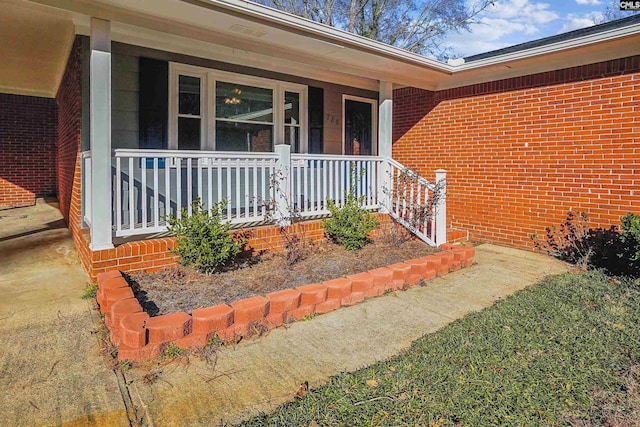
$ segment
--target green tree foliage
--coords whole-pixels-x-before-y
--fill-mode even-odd
[[[181,219],[169,214],[167,219],[169,233],[177,239],[177,244],[173,252],[180,257],[179,263],[205,273],[210,274],[220,267],[227,265],[240,253],[245,242],[244,238],[229,234],[230,223],[222,221],[221,217],[227,205],[227,201],[222,201],[213,205],[210,211],[205,209],[199,198],[192,202],[192,212],[190,216],[186,208],[181,209]]]

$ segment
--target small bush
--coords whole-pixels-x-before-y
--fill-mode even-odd
[[[182,208],[182,215],[179,219],[171,215],[168,218],[168,232],[177,239],[177,246],[171,251],[180,257],[179,263],[185,266],[192,267],[209,275],[221,267],[227,265],[240,253],[245,242],[245,238],[229,234],[230,223],[221,221],[222,212],[226,209],[227,201],[222,201],[213,205],[211,211],[204,208],[200,200],[196,199],[192,204],[192,213],[189,217],[187,209]]]
[[[349,250],[357,250],[362,248],[366,244],[368,237],[368,233],[374,230],[380,224],[375,215],[363,208],[364,196],[356,197],[355,192],[358,179],[357,173],[352,168],[351,175],[351,185],[346,195],[346,199],[345,203],[342,207],[338,207],[333,200],[327,200],[327,207],[331,214],[331,218],[323,220],[323,226],[327,235],[335,242],[340,244]]]
[[[618,255],[622,257],[627,257],[632,261],[640,261],[640,215],[634,215],[633,213],[629,213],[622,218],[621,225],[622,230],[621,239],[625,246],[622,253]]]

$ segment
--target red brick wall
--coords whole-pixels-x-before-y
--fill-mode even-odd
[[[543,232],[545,226],[561,223],[569,209],[587,212],[594,227],[620,223],[620,217],[629,211],[640,212],[640,55],[630,58],[432,93],[412,88],[400,89],[394,92],[394,138],[393,157],[432,179],[436,168],[448,170],[448,222],[454,227],[469,230],[471,239],[525,248],[532,248],[531,234]]]
[[[81,133],[81,39],[77,36],[70,53],[65,71],[56,98],[58,109],[57,164],[58,194],[60,209],[71,233],[79,253],[80,258],[86,270],[90,271],[91,255],[88,245],[88,237],[81,230],[81,182],[80,155]]]
[[[36,197],[53,195],[56,191],[55,169],[56,107],[54,99],[20,95],[0,94],[0,209],[13,207],[34,205]]]

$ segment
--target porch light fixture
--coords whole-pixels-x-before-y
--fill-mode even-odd
[[[236,96],[232,96],[231,98],[226,96],[224,100],[225,104],[233,105],[236,105],[241,103],[241,99],[240,98]],[[234,94],[239,96],[242,92],[242,90],[238,88],[234,88],[233,92]]]

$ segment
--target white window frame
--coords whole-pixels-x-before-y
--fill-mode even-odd
[[[178,149],[178,89],[179,75],[187,75],[201,78],[201,111],[203,119],[201,123],[201,150],[216,150],[216,138],[215,131],[216,127],[215,94],[217,81],[269,89],[273,90],[273,140],[274,146],[284,142],[285,115],[284,110],[284,92],[294,92],[300,94],[300,138],[299,142],[300,152],[306,153],[308,149],[308,128],[307,111],[308,87],[304,85],[264,78],[177,63],[169,62],[169,119],[168,128],[169,134],[168,149]]]
[[[200,95],[201,139],[200,150],[206,150],[207,123],[209,115],[208,110],[208,102],[207,104],[208,94],[207,73],[202,69],[198,67],[186,67],[181,64],[170,63],[169,90],[169,115],[168,132],[169,136],[168,143],[168,148],[174,150],[178,149],[178,115],[179,104],[178,100],[179,90],[179,76],[182,75],[200,78]]]
[[[373,156],[377,156],[378,148],[378,120],[377,116],[378,110],[378,101],[375,99],[361,97],[344,94],[342,96],[342,154],[345,155],[346,139],[346,122],[345,118],[346,108],[346,101],[348,100],[371,104],[372,113],[372,154]]]

